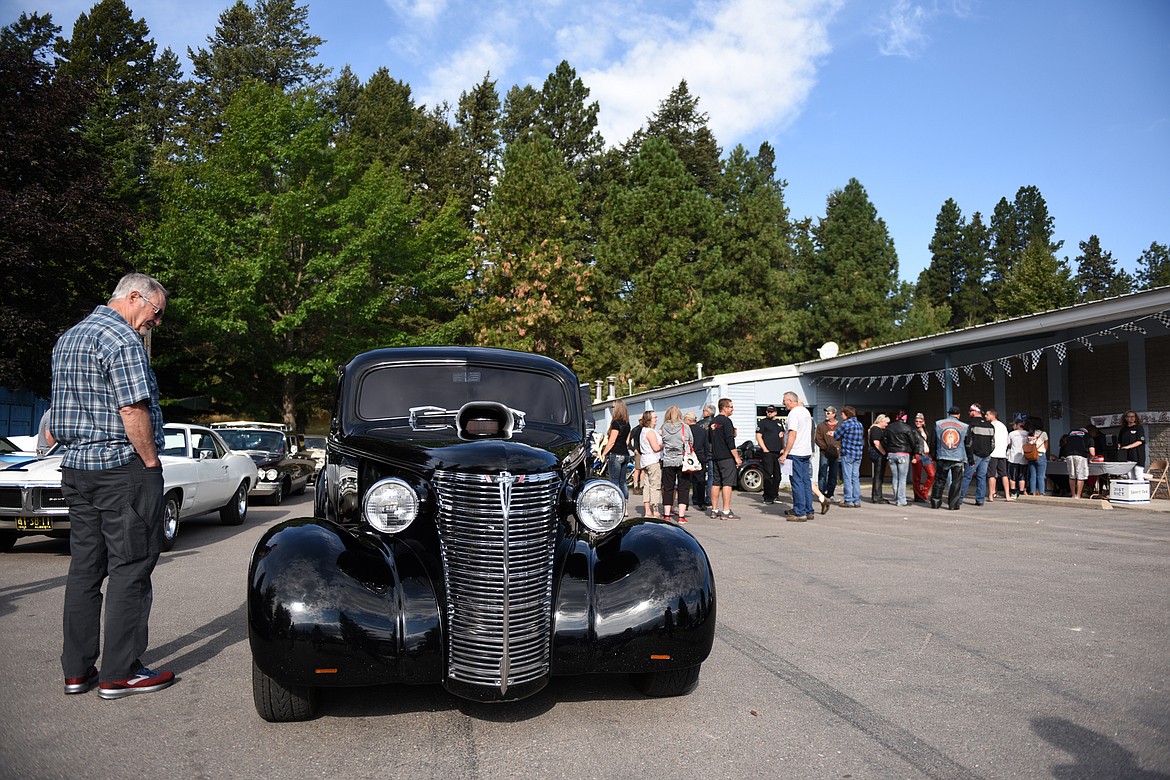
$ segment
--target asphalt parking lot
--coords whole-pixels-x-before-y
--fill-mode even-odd
[[[661,700],[643,699],[623,678],[560,678],[537,696],[516,704],[488,706],[463,702],[434,685],[329,691],[314,722],[276,725],[262,722],[253,710],[244,613],[245,576],[251,547],[270,523],[311,511],[307,496],[276,507],[256,505],[243,527],[221,527],[214,516],[188,522],[157,568],[149,666],[174,670],[180,679],[170,690],[113,701],[62,694],[59,661],[61,599],[69,557],[64,541],[24,539],[0,561],[0,776],[15,778],[596,778],[1170,778],[1170,512],[1100,509],[1098,502],[1001,502],[954,512],[888,506],[838,507],[808,523],[786,523],[782,504],[764,508],[757,495],[735,494],[736,522],[694,517],[687,528],[706,546],[716,571],[719,605],[716,645],[691,696]]]

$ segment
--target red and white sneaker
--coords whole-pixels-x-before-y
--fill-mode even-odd
[[[85,675],[81,677],[65,678],[64,689],[64,693],[67,695],[83,694],[89,691],[98,681],[98,671],[92,665]]]
[[[142,667],[132,677],[125,680],[99,683],[98,692],[100,697],[104,699],[115,699],[134,694],[154,692],[163,689],[172,685],[175,679],[173,672],[167,671],[158,672]]]

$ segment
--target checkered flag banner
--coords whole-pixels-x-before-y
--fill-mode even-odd
[[[1087,348],[1089,352],[1093,352],[1093,346],[1091,342],[1088,337],[1083,336],[1076,339]]]
[[[943,386],[945,381],[944,378],[944,370],[935,370],[934,374],[936,382],[941,386]]]
[[[999,358],[998,362],[1003,369],[1005,373],[1008,377],[1012,377],[1012,370],[1010,360],[1010,358]]]
[[[992,364],[990,361],[988,361],[981,364],[988,378],[994,378],[994,372]]]
[[[905,382],[904,380],[903,389],[905,389],[912,381],[915,375],[912,374],[908,374],[904,376]]]
[[[1042,356],[1043,350],[1039,349],[1031,351],[1031,369],[1034,370],[1038,367],[1039,362]]]
[[[1058,357],[1058,361],[1061,365],[1066,357],[1067,351],[1067,346],[1063,343],[1058,343],[1053,347]]]
[[[1170,313],[1166,312],[1160,312],[1152,315],[1153,318],[1155,319],[1165,327],[1170,329]]]
[[[921,373],[920,377],[924,390],[929,390],[929,373]]]
[[[1134,323],[1130,322],[1117,327],[1117,330],[1139,333],[1143,335],[1147,335],[1147,331]]]
[[[955,386],[960,386],[958,369],[953,367],[948,369],[950,375],[951,381]]]
[[[969,379],[974,380],[975,376],[975,366],[971,364],[963,366],[963,370],[967,375]]]

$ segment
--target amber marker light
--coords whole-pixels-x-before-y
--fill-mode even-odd
[[[671,660],[673,656],[667,655],[657,655],[653,654],[650,656],[651,660]]]
[[[316,674],[336,674],[339,670],[336,668],[319,668],[315,670]]]

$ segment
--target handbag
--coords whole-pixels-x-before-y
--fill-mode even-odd
[[[684,436],[684,453],[681,466],[682,472],[696,472],[702,470],[702,465],[699,460],[690,440]]]
[[[1022,448],[1023,456],[1029,461],[1035,461],[1041,459],[1041,453],[1037,444],[1031,443],[1025,443]]]

